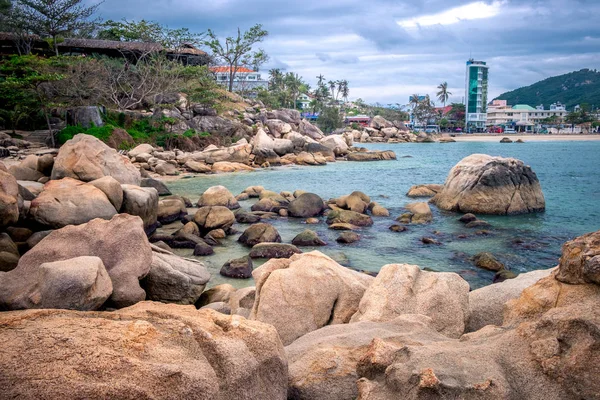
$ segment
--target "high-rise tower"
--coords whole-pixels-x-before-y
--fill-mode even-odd
[[[465,124],[466,132],[483,132],[485,128],[487,116],[488,68],[486,62],[469,59],[466,64],[466,73],[465,114],[466,122]]]

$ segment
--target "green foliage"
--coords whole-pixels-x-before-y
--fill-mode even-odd
[[[547,107],[552,103],[560,102],[570,109],[579,104],[586,103],[592,104],[597,108],[600,104],[600,71],[587,69],[581,70],[543,80],[532,85],[501,94],[497,99],[507,100],[510,105],[523,104],[527,104],[533,106],[543,104]]]
[[[99,21],[90,19],[101,3],[90,6],[86,6],[84,0],[20,0],[13,3],[13,8],[18,10],[20,15],[24,16],[23,20],[27,22],[26,30],[36,34],[45,39],[50,39],[58,57],[58,44],[60,39],[68,34],[73,34],[83,30],[90,31]]]
[[[158,43],[169,49],[180,49],[184,44],[199,45],[203,37],[203,33],[199,33],[191,32],[188,28],[172,29],[153,21],[139,20],[141,21],[129,21],[125,19],[119,21],[109,20],[103,23],[100,31],[97,35],[99,39],[129,42],[137,42]]]
[[[338,107],[331,107],[325,106],[322,110],[317,120],[317,124],[322,131],[326,133],[329,133],[335,130],[344,126],[344,123],[342,115]]]
[[[101,127],[95,127],[85,128],[79,125],[75,126],[68,126],[63,129],[58,135],[58,140],[60,144],[63,144],[67,141],[73,138],[76,134],[84,133],[95,137],[105,142],[109,139],[115,127],[111,125],[105,125]]]

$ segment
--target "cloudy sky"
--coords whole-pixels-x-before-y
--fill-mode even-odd
[[[600,0],[498,0],[486,1],[434,0],[417,1],[401,0],[304,0],[300,1],[264,0],[105,0],[100,9],[103,19],[144,19],[158,21],[172,28],[187,27],[197,32],[210,28],[222,36],[232,35],[237,28],[245,29],[260,22],[269,33],[268,39],[260,45],[272,57],[262,72],[275,67],[298,73],[314,86],[317,75],[323,74],[327,80],[347,79],[350,83],[350,98],[361,98],[370,103],[407,103],[410,95],[414,93],[435,95],[436,85],[446,80],[452,93],[451,101],[463,101],[465,62],[470,57],[488,62],[490,66],[490,98],[548,77],[585,68],[600,68]]]

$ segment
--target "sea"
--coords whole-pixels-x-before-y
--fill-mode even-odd
[[[290,243],[294,236],[307,228],[316,231],[329,245],[316,248],[302,248],[303,251],[319,250],[351,269],[376,272],[386,264],[400,263],[413,264],[429,270],[459,273],[475,289],[492,283],[494,273],[476,268],[470,259],[479,252],[490,252],[516,274],[533,270],[557,266],[563,243],[585,233],[600,230],[600,141],[538,141],[522,143],[462,142],[450,143],[378,144],[360,144],[371,150],[394,150],[398,160],[373,162],[350,162],[340,161],[321,166],[294,166],[276,167],[249,172],[200,176],[169,182],[172,193],[187,196],[195,203],[205,189],[215,185],[224,185],[236,196],[248,186],[259,185],[276,192],[302,190],[315,193],[326,200],[361,190],[390,211],[390,217],[374,217],[374,225],[360,230],[361,241],[351,244],[336,243],[339,232],[328,229],[324,217],[318,225],[306,225],[301,219],[283,218],[268,220],[279,232],[284,243]],[[444,182],[451,168],[465,157],[477,153],[517,158],[529,165],[538,176],[546,201],[546,212],[514,216],[479,216],[491,224],[486,233],[476,229],[468,229],[457,220],[462,214],[439,210],[432,204],[433,222],[426,225],[409,225],[406,232],[392,232],[388,229],[403,212],[406,204],[427,199],[412,199],[405,196],[412,185]],[[241,257],[249,253],[249,249],[236,242],[237,237],[248,225],[235,224],[240,233],[226,238],[211,257],[195,257],[206,264],[212,276],[209,287],[226,282],[239,287],[254,285],[252,279],[242,280],[226,278],[219,274],[222,265],[229,259]],[[419,240],[424,236],[437,238],[439,245],[426,245]],[[239,202],[243,208],[249,209],[256,199]],[[191,257],[191,250],[176,250],[178,254]],[[254,267],[261,265],[265,260],[255,260]]]

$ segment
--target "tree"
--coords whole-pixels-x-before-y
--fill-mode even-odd
[[[422,125],[426,125],[430,119],[436,118],[435,108],[433,103],[427,94],[424,99],[420,100],[417,104],[413,109],[413,115],[415,122]]]
[[[59,37],[69,34],[79,30],[88,29],[90,25],[96,25],[98,20],[90,20],[90,17],[94,14],[101,3],[96,4],[88,7],[82,5],[83,0],[18,0],[13,4],[13,8],[19,9],[23,14],[30,25],[30,30],[34,33],[46,38],[50,38],[56,54],[58,56],[58,47]]]
[[[436,94],[438,99],[442,102],[444,107],[445,107],[447,101],[452,93],[448,91],[448,86],[447,82],[443,82],[436,88],[440,90]]]
[[[338,107],[332,106],[324,106],[317,120],[317,124],[322,131],[328,133],[333,131],[344,126],[343,118]]]
[[[349,89],[349,84],[347,80],[342,80],[341,83],[341,91],[342,97],[346,103],[347,101],[348,103]]]
[[[204,33],[191,32],[188,28],[171,29],[156,22],[143,20],[137,21],[129,21],[124,19],[121,21],[108,20],[102,24],[102,30],[99,31],[97,36],[99,39],[130,42],[158,43],[168,49],[175,50],[179,50],[185,45],[192,45],[197,46],[201,44],[204,37]]]
[[[202,42],[210,48],[215,58],[219,59],[229,67],[229,91],[233,92],[233,83],[236,75],[240,67],[252,68],[254,70],[258,70],[259,66],[268,61],[268,55],[261,49],[253,51],[254,45],[262,41],[268,36],[268,32],[262,29],[262,24],[257,24],[242,34],[238,27],[237,37],[227,37],[223,44],[212,30],[208,29],[208,40]]]

